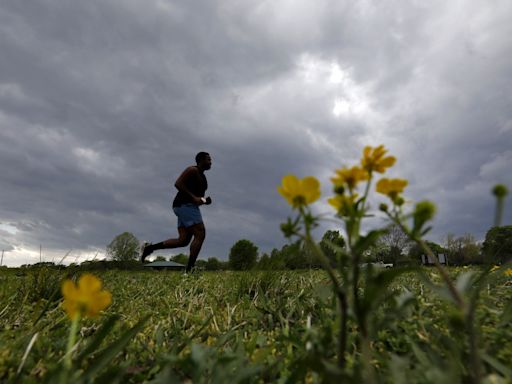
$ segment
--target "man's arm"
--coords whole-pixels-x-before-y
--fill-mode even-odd
[[[186,169],[178,178],[175,183],[175,187],[180,191],[187,194],[193,199],[194,203],[202,206],[203,202],[200,197],[195,196],[186,186],[186,181],[190,178],[198,177],[199,170],[195,167],[191,166]]]

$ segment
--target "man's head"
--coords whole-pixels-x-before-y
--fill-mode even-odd
[[[195,159],[198,167],[203,170],[209,170],[211,167],[211,163],[212,163],[210,155],[206,152],[200,152],[196,155]]]

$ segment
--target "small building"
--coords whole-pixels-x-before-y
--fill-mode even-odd
[[[421,256],[421,260],[423,265],[431,265],[435,264],[434,261],[428,255],[422,254]],[[443,265],[447,265],[447,258],[445,254],[440,254],[442,253],[438,254],[437,255],[437,256],[439,263]]]
[[[180,271],[185,270],[186,266],[172,261],[156,261],[145,264],[144,267],[145,268],[156,270],[173,270]]]

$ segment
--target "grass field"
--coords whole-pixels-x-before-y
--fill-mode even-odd
[[[330,382],[338,374],[336,366],[337,303],[324,271],[201,272],[187,276],[174,272],[109,271],[96,273],[112,296],[112,303],[98,319],[82,319],[73,353],[74,369],[90,382],[216,382],[220,383],[253,382]],[[453,350],[457,317],[450,314],[450,303],[428,289],[413,272],[400,277],[391,288],[396,294],[388,299],[373,316],[372,361],[378,382],[453,382],[452,365],[458,362],[453,356],[465,352]],[[0,382],[29,382],[52,381],[66,351],[70,321],[61,307],[60,284],[69,272],[42,269],[28,272],[0,269]],[[475,320],[480,328],[479,346],[486,354],[483,379],[489,382],[509,382],[512,358],[512,325],[508,315],[503,313],[504,304],[511,299],[512,278],[505,276],[483,290]],[[354,347],[348,349],[346,370],[351,371],[359,351]],[[353,345],[358,329],[349,321],[349,345]],[[423,269],[434,281],[439,280],[434,269]],[[468,269],[452,268],[448,271],[454,276]],[[129,329],[147,316],[128,336]]]

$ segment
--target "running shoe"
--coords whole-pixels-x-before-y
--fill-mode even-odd
[[[140,252],[140,260],[143,264],[144,262],[146,257],[150,255],[152,252],[152,251],[150,247],[153,244],[146,241],[144,241],[141,247]]]

